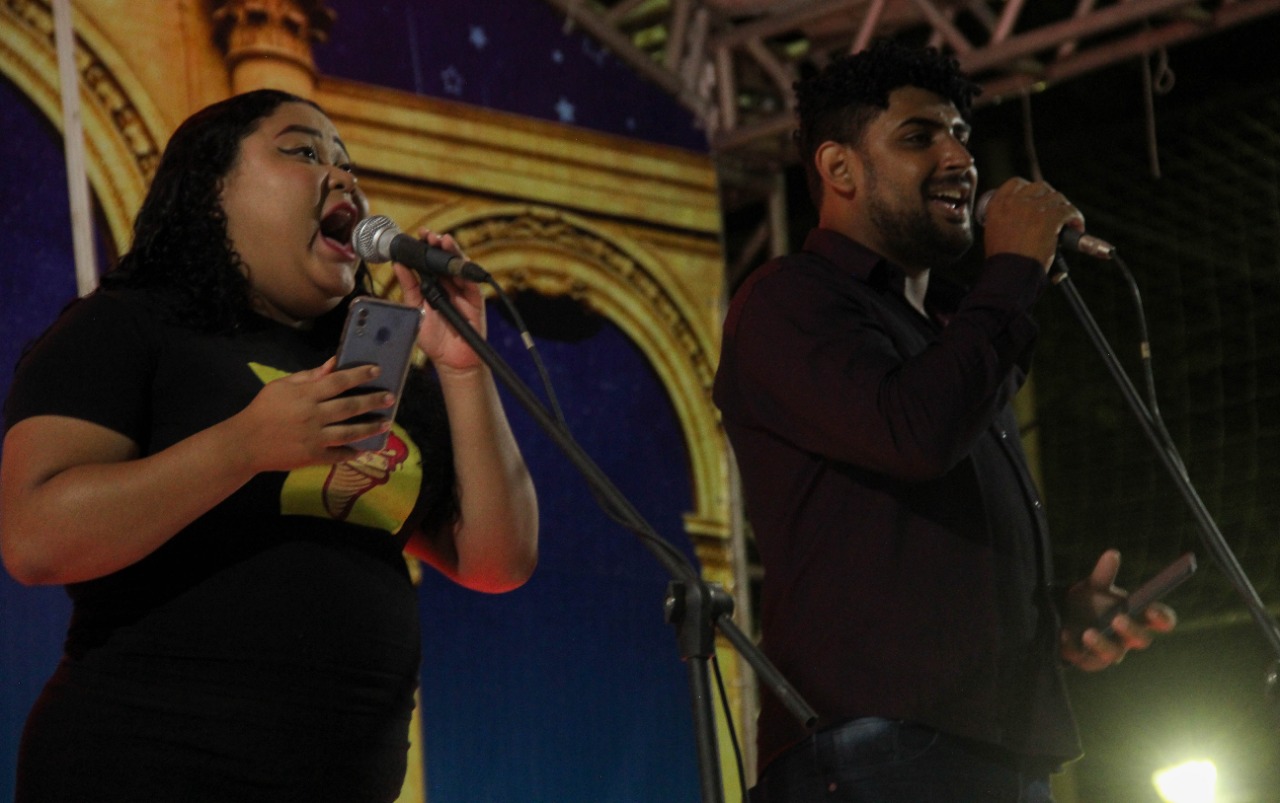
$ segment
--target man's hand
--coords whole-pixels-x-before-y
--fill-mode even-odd
[[[1036,259],[1048,273],[1058,249],[1058,235],[1065,226],[1084,231],[1084,217],[1068,199],[1045,182],[1030,182],[1020,178],[1010,178],[992,195],[987,205],[983,239],[987,256],[1003,253],[1013,253]]]
[[[1089,577],[1076,583],[1067,592],[1063,629],[1060,636],[1062,658],[1085,671],[1098,671],[1119,662],[1130,649],[1144,649],[1149,646],[1155,634],[1169,632],[1176,626],[1176,613],[1166,605],[1156,602],[1148,606],[1138,621],[1121,612],[1110,620],[1113,636],[1104,636],[1098,627],[1099,619],[1128,597],[1127,593],[1114,585],[1120,565],[1120,553],[1113,549],[1103,553]]]

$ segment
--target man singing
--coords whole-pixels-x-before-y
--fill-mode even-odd
[[[920,803],[924,801],[1050,801],[1048,774],[1081,752],[1060,669],[1065,662],[1087,670],[1102,669],[1174,625],[1173,611],[1157,604],[1139,622],[1117,615],[1110,639],[1097,630],[1097,619],[1124,594],[1113,586],[1120,554],[1106,551],[1089,577],[1068,588],[1055,586],[1044,510],[1027,468],[1010,402],[1026,374],[1036,329],[1029,311],[1043,290],[1063,226],[1083,229],[1082,215],[1046,183],[1012,179],[999,188],[986,208],[985,265],[967,293],[930,274],[958,260],[973,244],[973,204],[978,174],[968,146],[970,104],[978,88],[940,53],[881,42],[797,84],[798,144],[820,220],[799,253],[773,260],[755,271],[734,294],[714,393],[740,466],[748,513],[763,564],[762,623],[765,652],[821,716],[816,733],[810,734],[766,693],[759,726],[760,779],[751,799],[768,803],[827,800]]]

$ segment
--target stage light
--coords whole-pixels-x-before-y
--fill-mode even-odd
[[[1153,783],[1161,798],[1168,803],[1213,803],[1216,796],[1217,769],[1211,761],[1201,760],[1188,762],[1153,773]]]

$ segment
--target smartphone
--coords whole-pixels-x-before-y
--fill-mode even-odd
[[[394,418],[404,386],[411,360],[411,354],[423,316],[422,309],[371,297],[359,297],[351,302],[337,354],[337,370],[372,364],[381,367],[380,375],[372,381],[347,391],[344,395],[356,395],[379,391],[391,392],[396,398],[392,407],[374,411],[351,420],[360,421]],[[346,444],[361,451],[379,450],[385,448],[389,433],[385,432]]]
[[[1161,598],[1190,578],[1198,568],[1194,552],[1188,552],[1178,558],[1129,595],[1129,597],[1111,609],[1099,621],[1097,626],[1103,636],[1112,637],[1113,631],[1110,622],[1117,614],[1124,613],[1132,617],[1140,616],[1151,603]]]

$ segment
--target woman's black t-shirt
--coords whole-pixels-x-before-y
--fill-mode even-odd
[[[423,461],[451,461],[450,453],[424,455],[413,438],[397,424],[386,448],[340,464],[260,474],[145,558],[106,577],[67,586],[74,605],[64,659],[29,719],[20,760],[19,800],[214,799],[393,800],[401,786],[419,657],[416,596],[401,552],[409,533],[447,493],[423,487]],[[320,365],[333,351],[307,334],[263,319],[232,335],[204,334],[164,322],[151,293],[125,290],[98,293],[74,304],[21,362],[4,412],[8,427],[34,415],[68,416],[107,427],[132,439],[146,457],[243,410],[268,381]]]

